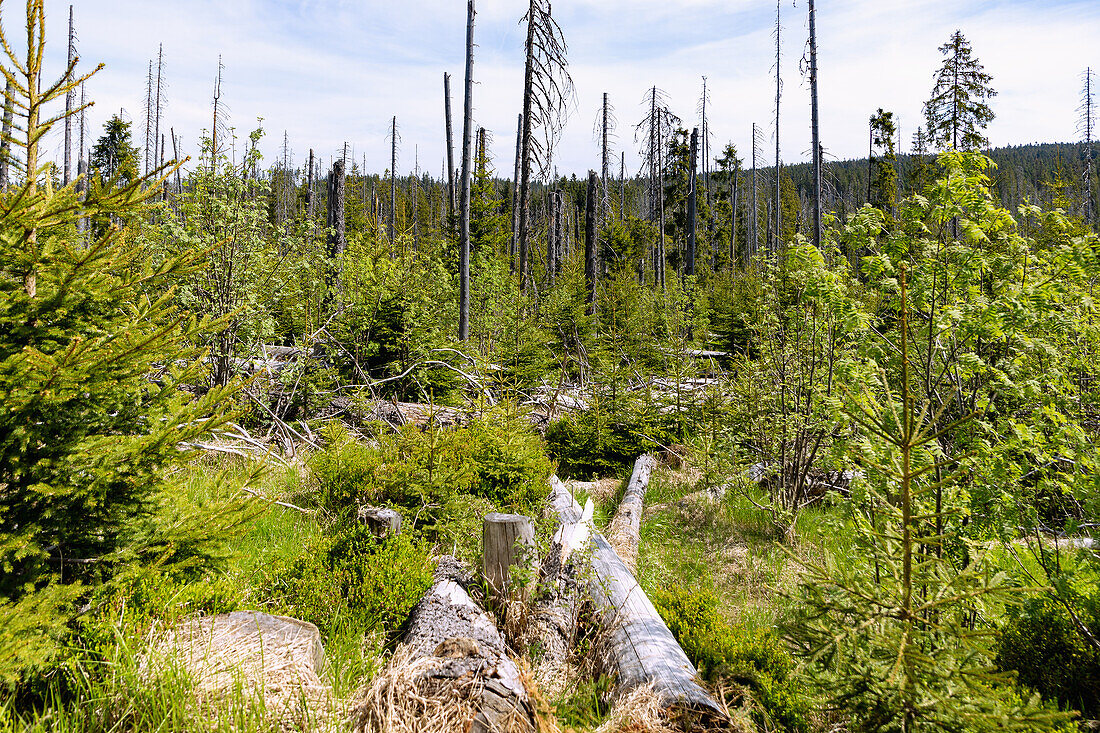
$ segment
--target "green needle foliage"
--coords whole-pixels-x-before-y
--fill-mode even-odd
[[[944,458],[937,441],[941,435],[976,417],[970,414],[936,432],[927,426],[939,424],[940,415],[930,415],[931,401],[917,402],[910,365],[909,312],[904,266],[900,270],[900,372],[893,388],[884,370],[874,388],[849,397],[842,411],[865,431],[858,449],[868,473],[866,493],[857,516],[859,555],[846,563],[830,557],[823,563],[809,563],[800,590],[800,609],[789,635],[809,663],[817,667],[814,677],[830,695],[834,705],[849,712],[858,731],[964,731],[1010,729],[1036,730],[1057,725],[1066,718],[1016,694],[1009,675],[993,671],[990,631],[980,621],[1008,604],[1019,591],[1008,586],[1005,574],[991,572],[983,556],[972,556],[960,567],[943,556],[944,515],[952,510],[939,504],[940,491],[957,477],[947,470],[957,462]]]
[[[22,182],[0,193],[0,685],[17,682],[51,661],[71,622],[96,587],[140,566],[157,566],[162,573],[194,564],[209,553],[209,541],[234,523],[227,513],[216,519],[165,515],[160,512],[169,468],[188,457],[180,446],[223,424],[227,390],[215,389],[196,399],[179,387],[200,381],[197,372],[180,364],[196,364],[200,355],[191,345],[209,325],[177,314],[164,287],[192,266],[194,255],[163,260],[154,266],[117,223],[136,215],[168,169],[129,183],[116,178],[81,202],[74,184],[54,190],[37,158],[40,140],[64,114],[42,121],[42,107],[61,98],[85,78],[74,78],[71,68],[55,83],[40,86],[44,41],[44,0],[28,0],[26,7],[28,52],[20,59],[0,30],[0,40],[7,58],[0,70],[10,83],[21,134],[6,141],[25,152]],[[114,222],[100,236],[81,233],[92,217]]]

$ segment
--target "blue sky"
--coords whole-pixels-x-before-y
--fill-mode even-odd
[[[451,72],[456,131],[460,130],[466,2],[451,0],[74,0],[80,55],[85,67],[101,61],[108,65],[88,85],[91,131],[97,137],[107,116],[120,110],[135,122],[135,137],[141,139],[146,67],[163,42],[168,100],[162,126],[174,126],[186,153],[195,154],[201,129],[210,126],[212,88],[219,52],[225,65],[223,99],[242,140],[262,116],[267,134],[261,147],[269,161],[280,152],[285,129],[298,166],[313,148],[327,161],[347,142],[372,171],[389,167],[388,124],[396,114],[402,141],[398,173],[410,172],[415,161],[438,176],[444,156],[442,74]],[[937,49],[956,28],[963,30],[1000,94],[992,101],[997,118],[988,131],[994,145],[1074,139],[1082,70],[1100,66],[1100,2],[1084,1],[818,0],[822,139],[828,153],[840,159],[866,155],[866,120],[879,106],[896,112],[907,148],[941,57]],[[553,8],[566,36],[577,95],[556,161],[560,172],[580,174],[599,163],[592,127],[603,93],[608,92],[619,122],[615,151],[625,150],[628,173],[639,168],[632,128],[642,115],[644,91],[654,84],[667,91],[673,109],[688,125],[697,124],[696,107],[704,74],[711,92],[710,118],[715,151],[729,140],[747,157],[753,121],[774,135],[774,3],[745,0],[558,0]],[[522,88],[523,0],[478,0],[475,119],[495,135],[492,150],[496,167],[509,175]],[[793,164],[809,157],[809,86],[798,70],[807,39],[806,2],[782,0],[784,90],[780,131],[783,161]],[[51,69],[61,72],[69,3],[46,0]],[[22,3],[3,4],[3,23],[11,37],[22,24]],[[60,133],[47,140],[48,154],[60,156]],[[774,140],[762,146],[774,156]]]

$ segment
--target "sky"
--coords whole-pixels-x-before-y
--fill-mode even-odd
[[[460,145],[467,3],[453,0],[73,0],[80,70],[106,64],[87,84],[89,147],[112,113],[134,122],[134,139],[142,145],[147,67],[163,43],[166,106],[161,121],[181,138],[181,155],[196,155],[201,132],[211,126],[213,84],[220,54],[224,65],[222,101],[238,137],[237,155],[262,116],[265,165],[282,155],[285,132],[294,166],[303,167],[311,147],[327,166],[347,146],[373,173],[389,169],[389,124],[396,115],[399,137],[398,174],[418,168],[439,176],[445,156],[442,73],[450,72],[457,163]],[[993,145],[1075,140],[1084,69],[1100,67],[1100,2],[1091,0],[817,0],[821,137],[827,156],[843,159],[867,156],[867,119],[880,107],[894,112],[907,151],[943,56],[937,49],[959,28],[993,80],[995,119],[987,131]],[[671,108],[689,127],[697,125],[703,75],[710,91],[708,111],[714,157],[730,141],[749,159],[753,122],[762,127],[761,166],[775,156],[775,2],[748,0],[557,0],[552,9],[563,30],[576,92],[554,162],[559,173],[581,175],[600,164],[593,128],[604,92],[609,94],[617,124],[612,148],[616,160],[624,150],[627,176],[640,168],[633,128],[645,113],[643,98],[654,84],[667,93]],[[510,178],[523,79],[524,0],[477,0],[474,106],[475,124],[489,130],[494,167]],[[807,0],[780,0],[782,97],[779,136],[783,163],[808,161],[810,145],[808,78],[800,70],[808,39]],[[64,71],[69,3],[46,0],[48,78]],[[0,20],[13,43],[22,38],[22,2],[3,3]],[[61,159],[62,137],[58,129],[46,139],[46,155]]]

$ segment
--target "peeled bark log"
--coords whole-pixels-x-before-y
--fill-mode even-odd
[[[535,716],[518,668],[507,655],[504,641],[497,630],[493,618],[475,604],[462,586],[466,580],[458,563],[451,556],[440,559],[434,585],[411,613],[409,629],[404,641],[417,657],[435,657],[441,663],[432,666],[426,674],[442,684],[436,694],[446,694],[447,682],[452,681],[455,690],[473,691],[479,698],[473,701],[478,711],[468,730],[472,733],[495,731],[535,731]],[[470,677],[476,681],[476,685],[468,685]]]
[[[525,635],[528,647],[538,647],[538,653],[533,655],[532,667],[533,677],[544,694],[552,697],[562,691],[562,686],[570,678],[566,672],[569,656],[574,643],[580,608],[583,602],[580,585],[569,559],[574,549],[585,544],[590,535],[593,506],[590,499],[583,510],[557,476],[552,476],[550,480],[552,488],[549,510],[559,519],[549,553],[542,564],[539,581],[540,595],[532,604]]]
[[[632,474],[619,507],[609,526],[608,540],[632,573],[636,571],[637,558],[640,539],[640,525],[643,509],[644,499],[652,471],[657,467],[657,461],[654,456],[647,454],[636,459]]]
[[[626,565],[600,534],[592,533],[591,573],[588,589],[597,609],[597,618],[604,632],[603,657],[605,671],[616,676],[616,694],[621,697],[644,685],[649,685],[665,707],[680,707],[720,719],[726,718],[724,712],[705,689],[696,681],[697,672]],[[574,522],[578,513],[575,502],[555,487],[550,504],[563,524]]]

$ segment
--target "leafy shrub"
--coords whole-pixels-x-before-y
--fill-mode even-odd
[[[1066,609],[1047,597],[1031,600],[1007,622],[999,634],[996,661],[1001,670],[1015,670],[1018,674],[1018,681],[1035,689],[1045,697],[1079,710],[1085,715],[1095,717],[1100,714],[1100,652],[1090,646],[1075,627]],[[1095,599],[1079,617],[1094,636],[1100,637],[1100,603]]]
[[[519,423],[518,418],[493,413],[455,429],[430,428],[423,431],[411,425],[403,426],[399,432],[381,437],[372,446],[357,441],[339,424],[333,423],[325,430],[326,448],[312,456],[310,467],[319,484],[321,504],[332,511],[345,512],[362,503],[385,504],[412,509],[420,513],[422,521],[430,525],[439,518],[438,512],[460,494],[485,498],[498,508],[522,512],[536,505],[545,494],[545,480],[551,469],[540,438],[528,425]]]
[[[411,610],[431,585],[433,568],[426,545],[401,534],[379,542],[366,528],[356,524],[342,528],[330,536],[320,535],[298,556],[270,568],[263,573],[258,583],[260,600],[275,606],[277,611],[314,623],[326,634],[340,626],[393,633],[403,623]]]
[[[687,655],[696,666],[703,678],[709,681],[730,683],[750,690],[759,707],[752,712],[755,720],[767,730],[777,725],[784,730],[801,733],[809,730],[811,705],[793,678],[793,662],[777,636],[771,633],[748,632],[729,623],[719,614],[717,598],[710,592],[676,584],[656,590],[653,595],[654,604]]]

